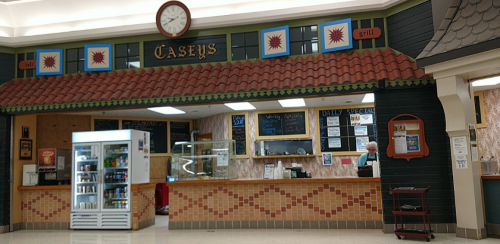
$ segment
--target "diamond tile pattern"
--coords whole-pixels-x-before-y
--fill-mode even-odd
[[[22,218],[24,222],[69,222],[69,216],[71,211],[70,194],[72,192],[65,190],[36,190],[31,192],[28,194],[22,194],[21,209],[23,213]]]
[[[497,46],[492,46],[491,49],[497,48],[500,41],[500,0],[453,0],[445,17],[438,30],[432,39],[422,52],[417,58],[417,60],[423,59],[477,44],[497,39]],[[430,65],[438,62],[427,61],[424,65]],[[460,52],[464,55],[472,54],[474,53]],[[442,62],[447,60],[438,60]]]
[[[53,189],[47,190],[22,190],[21,212],[22,224],[61,223],[70,223],[71,207],[71,189],[57,190]],[[132,190],[133,199],[132,212],[133,216],[132,223],[134,231],[154,224],[155,214],[155,183],[147,183],[145,184],[137,184],[142,186],[138,189],[137,185],[133,185]],[[41,225],[32,227],[30,229],[45,229]]]
[[[192,95],[255,91],[288,88],[294,88],[374,81],[384,79],[392,80],[429,77],[422,69],[418,69],[415,62],[405,55],[388,48],[386,49],[365,50],[361,52],[321,54],[317,56],[312,56],[270,60],[272,59],[230,63],[222,63],[191,66],[163,67],[145,69],[113,71],[109,72],[77,74],[19,79],[10,81],[0,88],[0,106],[5,107],[87,102],[94,101],[125,100],[137,98],[157,98]]]
[[[263,184],[231,185],[215,186],[217,185],[191,187],[187,186],[170,186],[169,198],[170,202],[169,210],[170,214],[170,221],[211,221],[256,220],[382,220],[382,214],[380,184],[373,182],[356,182],[354,183],[327,183],[287,184]]]

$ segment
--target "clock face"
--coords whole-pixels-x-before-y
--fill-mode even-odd
[[[189,9],[183,4],[179,2],[175,1],[170,1],[163,4],[160,8],[157,13],[157,18],[156,23],[158,28],[163,35],[170,37],[178,37],[184,34],[188,30],[190,26],[191,20]]]

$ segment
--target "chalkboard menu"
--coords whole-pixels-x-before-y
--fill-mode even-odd
[[[172,149],[176,142],[189,141],[191,141],[190,134],[190,122],[179,122],[171,121],[170,124],[170,146]],[[179,153],[174,151],[173,151],[173,153]]]
[[[158,121],[136,120],[122,120],[122,129],[132,129],[150,132],[150,143],[151,153],[168,153],[167,142],[167,121]]]
[[[376,141],[375,110],[373,107],[367,107],[363,108],[352,108],[330,109],[318,109],[318,117],[320,142],[321,152],[340,152],[351,151],[355,152],[364,150],[364,145],[369,141]]]
[[[247,143],[246,138],[246,117],[245,113],[240,115],[231,115],[231,125],[232,135],[232,140],[235,140],[236,144],[236,155],[247,155],[246,148]]]
[[[306,121],[307,117],[306,111],[299,111],[297,112],[287,112],[265,113],[260,113],[257,118],[258,124],[258,136],[261,137],[271,136],[294,135],[306,135],[308,130]]]
[[[113,130],[118,130],[119,128],[119,120],[107,119],[94,119],[94,131]]]

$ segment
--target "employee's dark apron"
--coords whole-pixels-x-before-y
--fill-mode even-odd
[[[377,159],[375,158],[368,158],[368,156],[367,155],[367,159],[364,165],[365,166],[358,167],[358,173],[357,171],[358,177],[373,177],[373,167],[372,169],[373,162],[377,161]],[[369,160],[370,161],[372,162],[372,165],[368,165]]]

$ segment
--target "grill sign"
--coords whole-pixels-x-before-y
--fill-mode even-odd
[[[19,69],[23,70],[34,69],[36,68],[36,60],[24,60],[26,61],[21,61],[19,64]]]
[[[353,31],[353,38],[356,40],[368,39],[372,39],[377,38],[381,36],[381,29],[377,27],[373,27],[375,28],[371,28],[357,29]]]

